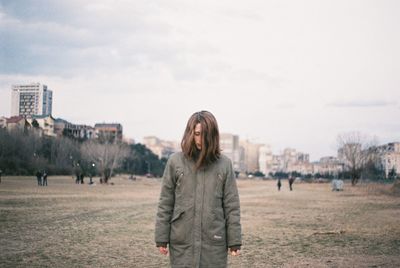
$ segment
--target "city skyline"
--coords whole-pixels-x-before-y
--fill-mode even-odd
[[[399,140],[400,127],[397,116],[400,112],[400,86],[399,18],[400,4],[393,1],[368,2],[362,1],[336,1],[332,3],[285,1],[252,1],[244,3],[239,1],[203,2],[187,1],[149,1],[143,2],[105,1],[98,2],[66,1],[0,1],[0,34],[2,41],[0,65],[0,115],[11,116],[11,85],[38,82],[48,85],[54,93],[53,115],[75,123],[92,125],[99,122],[120,122],[124,128],[124,135],[139,141],[145,136],[154,135],[166,140],[180,140],[189,116],[199,110],[209,110],[216,116],[221,132],[231,133],[253,142],[271,145],[274,152],[279,152],[288,147],[310,154],[310,160],[317,160],[322,156],[336,155],[336,136],[343,132],[358,131],[379,138],[380,144]]]

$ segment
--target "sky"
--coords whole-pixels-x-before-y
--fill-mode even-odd
[[[35,82],[43,83],[53,90],[53,117],[65,119],[73,123],[93,125],[102,122],[118,122],[122,124],[125,136],[139,142],[145,136],[153,135],[166,140],[180,140],[190,114],[200,110],[207,110],[213,113],[218,121],[220,132],[236,134],[255,143],[270,144],[274,153],[279,153],[287,146],[309,154],[311,160],[318,160],[321,156],[336,155],[338,134],[356,131],[378,138],[379,144],[400,140],[400,2],[384,0],[287,1],[253,0],[242,1],[145,0],[116,0],[88,1],[77,0],[0,0],[0,116],[11,116],[11,85]]]

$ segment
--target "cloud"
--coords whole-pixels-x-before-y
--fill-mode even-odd
[[[383,107],[396,106],[397,102],[396,101],[376,100],[350,100],[348,101],[338,101],[332,102],[327,104],[328,107],[343,108],[364,108],[379,107]]]
[[[280,103],[275,106],[278,109],[293,109],[297,107],[298,106],[294,103],[287,102],[283,103]]]
[[[100,3],[95,3],[88,1],[64,1],[34,0],[22,1],[17,0],[4,3],[0,7],[1,20],[0,31],[3,41],[1,45],[3,54],[0,69],[0,74],[51,75],[67,77],[82,76],[93,76],[103,72],[120,72],[132,67],[142,73],[148,71],[152,74],[168,72],[172,78],[179,82],[206,80],[212,81],[225,78],[230,81],[237,82],[257,81],[274,87],[281,83],[278,79],[258,71],[248,70],[236,70],[225,73],[219,66],[231,66],[219,55],[221,51],[204,36],[206,32],[199,34],[192,34],[197,28],[211,27],[212,23],[195,12],[195,23],[191,26],[184,22],[193,10],[193,5],[200,8],[200,14],[214,20],[221,16],[228,16],[232,19],[250,20],[259,19],[255,12],[248,9],[243,10],[236,7],[227,7],[223,5],[215,7],[209,3],[197,4],[186,4],[179,1],[173,1],[168,4],[156,1],[130,2],[105,0]]]
[[[140,7],[133,5],[124,6],[107,2],[100,6],[91,4],[81,7],[76,5],[74,1],[69,4],[54,4],[54,1],[41,1],[37,4],[46,8],[38,9],[36,3],[30,2],[23,4],[18,1],[0,6],[0,19],[1,53],[0,74],[41,74],[74,76],[73,75],[91,74],[93,69],[100,70],[120,70],[130,66],[138,66],[138,68],[146,68],[148,64],[161,62],[165,64],[170,64],[180,58],[180,54],[187,53],[187,49],[183,49],[169,39],[170,35],[170,28],[168,22],[160,20],[151,12],[139,11],[152,9],[144,4]],[[49,10],[56,12],[60,17],[53,16]]]
[[[241,82],[248,83],[249,81],[254,82],[258,81],[272,88],[279,88],[284,81],[281,78],[275,77],[267,73],[259,71],[257,71],[249,69],[234,69],[230,74],[230,79],[236,83],[237,82]]]

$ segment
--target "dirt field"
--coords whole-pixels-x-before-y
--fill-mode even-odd
[[[154,221],[160,186],[160,180],[140,178],[136,181],[130,181],[124,178],[113,178],[115,185],[101,186],[76,185],[71,177],[49,177],[49,187],[37,187],[34,177],[3,177],[0,186],[0,267],[168,267],[168,258],[159,254],[153,243]],[[331,192],[329,184],[294,184],[294,191],[290,192],[285,180],[282,191],[278,192],[273,181],[246,181],[238,181],[242,209],[243,247],[240,257],[229,257],[229,267],[400,267],[400,198],[381,194],[382,186],[376,187],[361,185],[354,188],[346,184],[344,192]]]

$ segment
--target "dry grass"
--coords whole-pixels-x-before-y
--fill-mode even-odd
[[[140,178],[135,182],[122,178],[113,178],[114,186],[101,186],[75,185],[71,177],[49,177],[49,187],[37,187],[34,177],[3,177],[0,189],[0,267],[168,267],[168,258],[159,255],[153,243],[154,221],[160,185],[158,180]],[[243,180],[238,182],[242,206],[243,248],[241,257],[229,258],[229,267],[400,267],[400,198],[390,195],[386,195],[370,186],[345,187],[344,192],[330,192],[330,184],[294,184],[294,191],[290,192],[285,184],[281,192],[276,191],[275,182]]]

